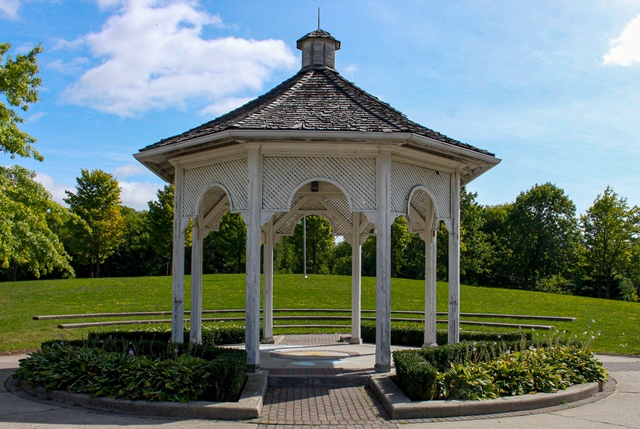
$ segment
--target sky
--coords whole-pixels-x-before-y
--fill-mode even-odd
[[[132,155],[145,146],[203,124],[264,93],[298,72],[302,60],[295,41],[317,27],[320,6],[321,27],[343,43],[336,55],[336,68],[344,77],[422,125],[495,154],[503,162],[468,185],[480,204],[492,205],[513,202],[520,193],[548,181],[563,189],[583,214],[608,185],[631,205],[640,205],[640,0],[535,0],[368,1],[236,0],[0,0],[0,42],[10,42],[12,55],[27,52],[39,42],[45,50],[39,57],[41,78],[40,101],[22,114],[25,120],[21,128],[39,140],[35,147],[45,158],[43,163],[0,153],[0,165],[19,164],[37,172],[37,177],[61,204],[67,190],[73,191],[82,169],[101,169],[114,175],[120,181],[122,204],[142,210],[165,184],[136,161]]]

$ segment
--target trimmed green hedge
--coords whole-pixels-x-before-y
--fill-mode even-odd
[[[396,351],[393,355],[398,385],[411,400],[449,399],[485,399],[539,392],[552,392],[566,388],[572,384],[588,382],[607,382],[607,373],[600,362],[584,347],[573,344],[563,345],[557,340],[545,341],[547,347],[538,348],[525,342],[501,343],[491,342],[461,343],[430,349]]]
[[[244,343],[245,339],[245,326],[233,324],[202,324],[202,344],[207,345],[237,344]],[[103,340],[116,338],[120,338],[129,341],[154,340],[170,342],[172,333],[170,328],[159,328],[151,327],[143,330],[131,331],[109,331],[91,332],[87,335],[89,340]],[[184,331],[183,342],[189,343],[190,339],[190,335],[189,331]],[[259,335],[262,337],[262,327]]]
[[[420,327],[415,324],[392,324],[391,329],[391,345],[397,345],[421,347],[424,343],[424,328]],[[532,333],[523,331],[498,333],[492,332],[484,332],[460,331],[459,338],[460,341],[519,341],[523,339],[532,340]],[[361,327],[361,334],[363,342],[368,343],[375,343],[376,333],[376,326],[374,322],[364,322]],[[436,344],[443,345],[448,343],[448,332],[445,330],[436,330]]]
[[[204,345],[187,345],[155,340],[128,341],[122,338],[115,339],[65,342],[59,341],[44,343],[41,350],[20,361],[20,368],[13,376],[26,380],[31,386],[41,386],[48,390],[65,390],[76,393],[87,393],[96,396],[106,396],[119,399],[186,402],[196,400],[221,402],[238,400],[246,379],[246,354],[245,350],[225,349]]]

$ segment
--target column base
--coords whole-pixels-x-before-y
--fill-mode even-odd
[[[387,373],[391,372],[391,365],[389,364],[375,364],[374,366],[374,370],[379,373]]]
[[[260,366],[257,364],[247,364],[246,367],[246,373],[251,373],[251,374],[260,372]]]
[[[434,348],[438,347],[438,344],[436,343],[424,343],[422,346],[423,349],[428,348]]]
[[[363,342],[362,338],[357,338],[351,337],[349,341],[350,344],[355,344],[359,345],[364,343]]]
[[[261,340],[261,344],[275,344],[275,341],[273,337],[268,337],[270,338],[265,338]]]

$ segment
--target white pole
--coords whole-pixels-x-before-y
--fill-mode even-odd
[[[307,270],[306,265],[307,267],[306,244],[306,229],[307,231],[306,224],[306,214],[303,218],[303,275],[306,280],[307,276]]]

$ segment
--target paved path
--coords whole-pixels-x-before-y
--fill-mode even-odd
[[[405,420],[392,420],[367,387],[344,387],[338,388],[315,386],[289,387],[272,387],[268,389],[261,418],[243,422],[232,422],[153,418],[97,412],[70,405],[64,405],[7,392],[3,383],[16,368],[19,356],[0,356],[0,429],[123,428],[133,429],[168,428],[198,429],[203,428],[289,429],[315,428],[404,428],[408,429],[427,428],[547,428],[640,428],[640,358],[600,356],[615,382],[610,383],[600,396],[579,403],[542,410],[496,415],[461,418]],[[300,347],[328,348],[349,351],[353,356],[337,361],[292,361],[284,369],[282,359],[268,359],[269,350],[287,348],[285,342],[264,348],[263,366],[296,373],[329,373],[362,372],[363,362],[371,359],[371,346],[335,345],[336,336],[295,336],[286,341]]]

